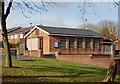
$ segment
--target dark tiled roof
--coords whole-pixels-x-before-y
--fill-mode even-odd
[[[88,37],[90,36],[91,37],[101,37],[99,34],[91,30],[83,29],[67,28],[57,27],[41,26],[41,25],[37,27],[39,27],[48,32],[51,34],[56,35],[72,35],[75,36],[73,35],[77,36]]]
[[[8,29],[7,30],[8,33],[15,31],[19,29],[21,29],[21,27],[16,27]]]
[[[13,28],[7,29],[7,32],[10,33],[17,30],[21,29],[21,27],[15,27]],[[0,35],[2,33],[2,29],[0,29]]]
[[[9,35],[19,33],[24,33],[24,34],[30,31],[30,27],[26,27],[28,28],[21,28],[17,30],[10,32]]]

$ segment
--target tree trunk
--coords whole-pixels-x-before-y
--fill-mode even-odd
[[[8,39],[6,25],[6,19],[4,13],[4,2],[2,2],[2,11],[1,22],[2,32],[3,44],[5,56],[5,66],[8,67],[12,67],[12,61],[10,53],[10,49]]]
[[[117,64],[114,60],[113,62],[111,62],[107,73],[107,77],[102,81],[104,82],[114,82],[115,76],[116,78],[117,70]]]

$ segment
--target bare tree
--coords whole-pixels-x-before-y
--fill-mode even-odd
[[[82,27],[86,28],[86,25],[89,25],[85,23],[89,20],[87,16],[87,15],[94,14],[95,16],[99,16],[98,15],[95,10],[97,10],[95,8],[97,7],[95,2],[87,1],[89,0],[84,0],[84,2],[78,4],[78,6],[80,13],[80,18],[83,22],[83,24],[84,26]]]
[[[92,30],[97,32],[98,30],[98,26],[94,24],[90,23],[86,23],[88,24],[83,25],[77,28],[86,29]]]
[[[117,23],[113,21],[107,20],[102,20],[104,21],[100,21],[98,24],[99,29],[98,33],[105,37],[109,38],[107,39],[115,40],[116,34],[117,34],[117,30],[118,26],[117,28]]]
[[[47,2],[44,0],[39,0],[37,1],[41,3],[38,3],[38,4],[33,1],[35,0],[30,0],[30,2],[25,2],[25,0],[21,0],[21,2],[16,2],[13,0],[0,0],[1,2],[1,8],[0,6],[1,10],[0,8],[1,12],[1,22],[2,32],[3,42],[4,50],[6,57],[6,67],[12,67],[12,63],[10,54],[10,50],[8,42],[7,32],[6,23],[7,18],[9,15],[11,11],[10,11],[12,7],[15,8],[16,8],[20,9],[21,13],[26,17],[28,17],[25,13],[25,11],[27,11],[31,14],[34,14],[34,12],[38,12],[41,13],[41,11],[47,11],[49,6],[55,7],[53,6],[58,5],[54,2]],[[85,23],[86,20],[87,22],[87,18],[84,17],[87,12],[86,6],[87,7],[92,8],[93,12],[94,13],[95,4],[88,2],[85,0],[82,4],[84,5],[77,5],[79,9],[80,7],[80,12],[82,15],[83,22]],[[5,8],[5,4],[7,1],[8,5],[7,4]]]
[[[0,3],[2,4],[1,7],[2,11],[0,12],[2,12],[1,16],[1,20],[2,34],[3,41],[5,56],[6,54],[6,67],[12,67],[12,63],[10,54],[10,50],[8,41],[7,32],[6,24],[6,20],[10,12],[10,8],[11,10],[13,0],[10,0],[10,1],[6,10],[6,13],[4,9],[5,9],[5,4],[4,0]]]
[[[55,7],[53,6],[57,4],[53,2],[47,2],[43,0],[39,0],[41,1],[41,5],[37,5],[33,0],[30,1],[32,2],[25,2],[25,0],[21,0],[21,2],[17,2],[13,2],[13,0],[9,0],[8,2],[5,0],[0,0],[0,3],[1,7],[0,8],[1,12],[0,16],[1,14],[1,22],[2,34],[3,42],[4,50],[6,58],[6,63],[5,61],[6,65],[4,66],[8,67],[12,67],[12,59],[11,58],[9,45],[8,40],[7,33],[6,22],[7,18],[9,15],[11,11],[11,8],[15,6],[12,6],[13,4],[14,3],[16,4],[15,7],[19,8],[24,16],[27,17],[27,15],[23,12],[27,9],[28,12],[32,14],[35,12],[37,12],[41,13],[41,11],[47,11],[48,6],[50,6]],[[4,3],[8,3],[6,10],[5,8],[6,4]]]
[[[97,6],[98,7],[96,2],[92,2],[87,0],[83,0],[85,1],[81,3],[81,2],[77,5],[79,9],[80,13],[80,18],[83,22],[84,28],[85,28],[87,24],[86,24],[89,19],[88,20],[88,15],[93,14],[97,17],[101,17],[100,16],[96,11]],[[119,6],[118,2],[116,2],[113,0],[113,2],[109,2],[112,3],[110,6],[109,3],[107,4],[107,3],[105,4],[108,5],[110,7],[111,5],[113,9],[114,8],[118,9],[118,4]],[[102,3],[101,2],[101,4],[102,4]]]

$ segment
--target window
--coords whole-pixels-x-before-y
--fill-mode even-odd
[[[77,44],[78,48],[82,48],[83,46],[83,42],[82,38],[78,38],[78,46]]]
[[[60,48],[66,48],[66,38],[64,37],[60,37]]]
[[[94,48],[99,48],[99,40],[95,39],[94,40],[94,45],[93,43]]]
[[[90,48],[90,41],[91,43],[90,39],[91,38],[86,38],[86,48]]]
[[[14,37],[16,39],[19,37],[17,36],[19,35],[15,34]]]
[[[27,46],[28,50],[39,50],[40,48],[40,38],[30,38],[28,39],[27,40]]]
[[[58,48],[58,42],[56,40],[54,43],[54,48]]]
[[[43,38],[40,38],[40,48],[43,48]]]
[[[74,48],[75,47],[74,42],[75,44],[75,38],[74,37],[70,37],[69,40],[69,46],[70,48]]]
[[[21,32],[20,36],[21,40],[23,38],[23,34]]]
[[[13,39],[15,37],[12,35],[10,35],[10,39]]]
[[[104,45],[104,53],[107,54],[112,54],[112,49],[111,45]]]

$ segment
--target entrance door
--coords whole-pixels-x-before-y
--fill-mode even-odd
[[[112,53],[113,49],[112,51],[112,45],[104,45],[104,54],[112,54],[113,52]]]

